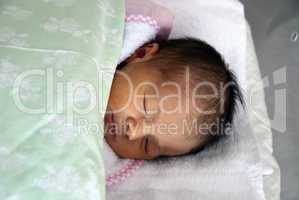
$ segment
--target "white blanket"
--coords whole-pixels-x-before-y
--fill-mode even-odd
[[[269,189],[269,184],[265,185],[264,175],[273,173],[276,165],[271,156],[271,152],[266,151],[260,144],[264,142],[271,146],[267,141],[271,134],[268,128],[265,132],[264,141],[256,141],[264,138],[256,136],[257,127],[252,127],[253,118],[252,113],[245,113],[241,108],[235,121],[235,130],[233,136],[226,138],[216,145],[196,155],[164,160],[142,162],[142,161],[119,160],[105,144],[107,156],[106,162],[108,167],[107,172],[108,178],[107,200],[118,199],[172,199],[205,199],[212,200],[216,199],[251,200],[278,199],[277,193],[270,197],[269,192],[277,192],[278,188]],[[174,27],[170,37],[175,38],[189,36],[205,40],[222,53],[225,59],[236,74],[245,94],[247,95],[247,84],[253,81],[246,72],[246,68],[255,73],[254,78],[260,82],[261,80],[254,55],[247,52],[254,52],[248,33],[242,5],[234,0],[201,0],[184,2],[177,0],[156,0],[169,8],[175,15]],[[272,183],[277,184],[278,180],[273,178]],[[263,117],[268,120],[267,114]],[[263,100],[260,105],[264,106]],[[264,195],[267,189],[268,194]]]

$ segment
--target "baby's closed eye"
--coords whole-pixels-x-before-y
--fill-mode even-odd
[[[160,154],[160,149],[159,145],[157,141],[153,135],[148,135],[144,136],[144,137],[142,141],[143,144],[144,142],[144,147],[145,153],[149,155],[150,156],[156,157],[157,156]]]

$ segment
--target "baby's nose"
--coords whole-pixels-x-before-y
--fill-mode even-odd
[[[139,137],[140,137],[137,130],[138,128],[138,123],[136,119],[132,117],[128,117],[126,120],[126,125],[127,127],[125,133],[129,139],[130,140],[134,140],[138,138]]]

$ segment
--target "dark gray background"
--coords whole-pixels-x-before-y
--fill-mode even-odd
[[[299,132],[298,134],[299,127],[299,64],[299,0],[241,0],[245,7],[246,17],[250,24],[252,31],[261,70],[262,76],[270,76],[276,70],[286,65],[287,73],[287,83],[280,85],[280,88],[287,87],[286,110],[286,118],[287,130],[283,133],[273,129],[273,136],[274,154],[277,159],[281,169],[282,190],[281,191],[281,200],[299,200]],[[274,89],[278,87],[273,85],[265,89],[266,95],[266,101],[270,118],[273,117],[275,100],[274,95]],[[298,34],[298,39],[294,40],[296,31]]]

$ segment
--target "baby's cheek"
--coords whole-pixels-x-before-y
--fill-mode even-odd
[[[182,132],[183,123],[183,119],[177,114],[164,114],[160,116],[159,119],[154,122],[155,129],[155,134],[165,136],[163,135],[168,135],[173,136],[180,135],[183,131]]]

